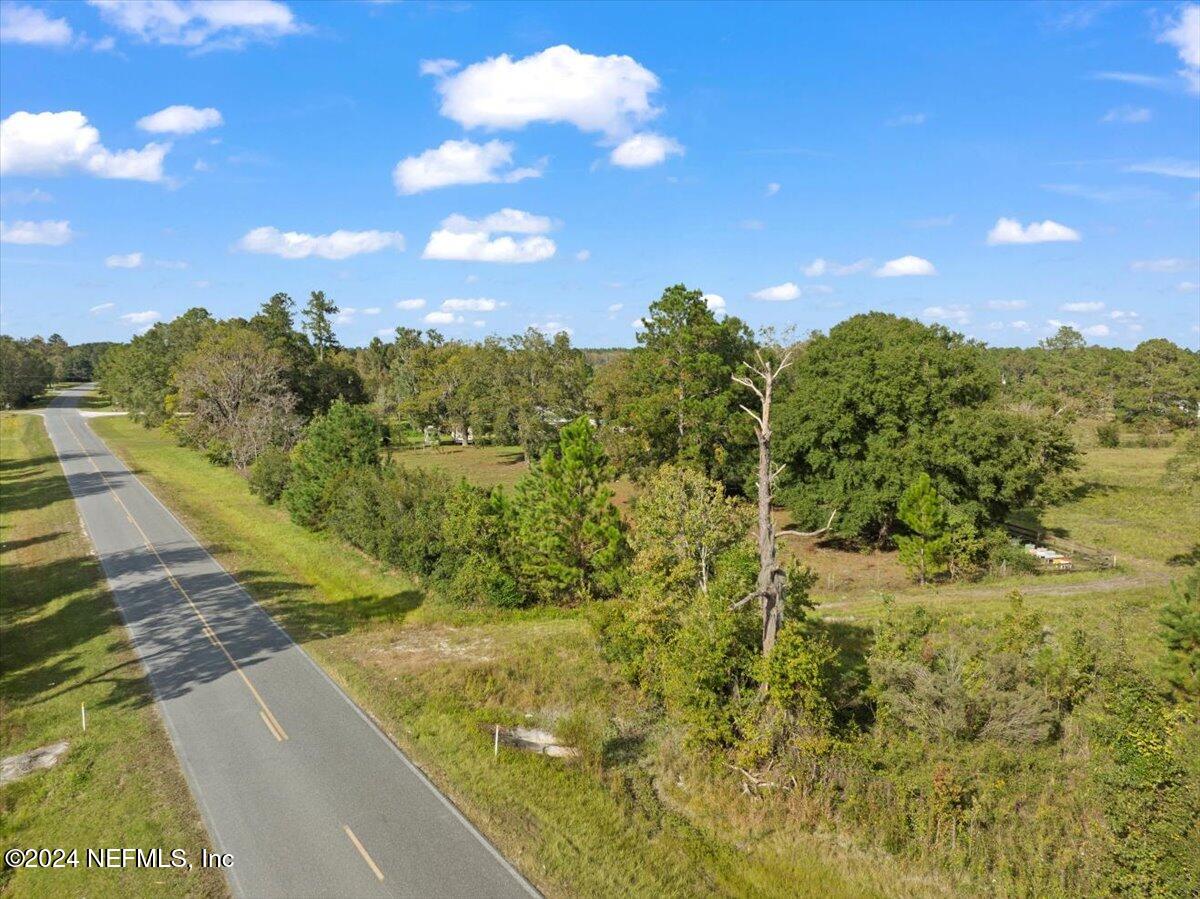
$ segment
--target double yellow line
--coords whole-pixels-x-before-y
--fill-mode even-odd
[[[138,531],[145,545],[155,557],[172,584],[189,605],[201,623],[203,632],[210,642],[221,651],[247,687],[260,708],[260,715],[267,728],[278,742],[287,741],[288,736],[244,671],[238,664],[190,596],[180,583],[138,522],[134,518],[112,484],[83,444],[78,434],[64,418],[63,422],[84,455],[108,488],[111,495],[124,512],[126,517]]]

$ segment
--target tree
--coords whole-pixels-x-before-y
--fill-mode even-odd
[[[612,472],[588,418],[582,416],[561,429],[557,451],[548,453],[518,484],[508,510],[509,533],[506,541],[518,581],[526,592],[541,600],[560,602],[576,598],[609,595],[615,590],[626,547],[619,514],[611,502],[612,491],[606,486]]]
[[[919,583],[925,584],[928,579],[945,571],[950,539],[947,529],[947,511],[928,474],[922,472],[900,497],[897,514],[898,519],[911,531],[911,535],[897,535],[896,539],[899,549],[901,561],[917,576]]]
[[[180,410],[191,413],[182,426],[184,432],[197,446],[208,447],[219,444],[239,470],[245,470],[268,447],[290,448],[301,422],[294,413],[296,399],[285,382],[286,361],[281,351],[270,347],[264,337],[245,326],[222,324],[182,361],[174,380],[180,392]]]
[[[835,530],[841,535],[886,545],[894,531],[898,501],[905,488],[924,470],[934,477],[946,499],[984,524],[1002,522],[1011,508],[1034,501],[1060,487],[1076,461],[1073,445],[1061,421],[1002,409],[995,404],[1000,375],[980,346],[946,329],[880,312],[854,316],[808,341],[786,385],[779,408],[780,456],[787,464],[780,493],[799,522],[821,524],[827,507],[840,508]]]
[[[1166,652],[1164,659],[1164,672],[1171,689],[1178,698],[1200,701],[1200,566],[1195,566],[1181,584],[1172,584],[1172,596],[1162,610],[1160,621]]]
[[[772,458],[772,410],[774,389],[780,377],[795,362],[795,347],[755,350],[756,364],[742,363],[751,374],[734,374],[733,380],[751,391],[759,400],[757,411],[742,404],[742,410],[752,419],[758,447],[757,490],[757,539],[759,566],[756,590],[739,601],[739,606],[757,598],[760,602],[762,621],[762,655],[771,655],[784,620],[786,594],[788,583],[787,573],[777,562],[776,534],[771,516],[773,501],[773,484],[784,468],[774,464]],[[837,514],[836,508],[823,528],[807,532],[784,531],[799,536],[816,536],[828,530]]]
[[[748,328],[738,319],[730,316],[719,322],[707,305],[703,293],[680,284],[666,289],[659,300],[652,304],[637,338],[640,345],[623,360],[607,364],[593,396],[599,406],[606,444],[618,455],[619,468],[639,475],[667,462],[685,462],[730,486],[741,487],[748,473],[752,443],[748,429],[735,416],[743,392],[730,378],[750,352],[752,341]]]
[[[1145,341],[1137,346],[1130,357],[1123,381],[1116,394],[1116,408],[1125,421],[1154,420],[1167,423],[1174,427],[1195,427],[1200,413],[1200,353],[1184,349],[1165,339],[1159,338]]]
[[[1039,342],[1039,346],[1043,349],[1054,351],[1063,351],[1080,350],[1086,348],[1086,341],[1081,332],[1075,328],[1068,325],[1060,325],[1054,335]]]
[[[332,317],[338,314],[339,308],[331,301],[326,298],[324,291],[313,291],[303,313],[304,326],[314,348],[318,361],[323,361],[327,352],[338,347],[338,343],[332,327]]]
[[[54,375],[53,365],[47,360],[44,354],[29,341],[16,339],[0,334],[0,408],[10,408],[23,405],[42,393],[50,383]]]
[[[306,428],[303,437],[292,450],[292,470],[290,479],[282,497],[294,520],[310,528],[320,528],[323,524],[328,496],[327,488],[341,474],[354,468],[378,468],[382,436],[379,422],[365,407],[352,405],[338,399],[333,403],[328,412],[313,419]]]

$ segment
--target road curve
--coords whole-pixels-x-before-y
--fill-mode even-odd
[[[498,899],[539,895],[249,595],[97,437],[77,408],[86,388],[71,388],[55,399],[44,413],[47,429],[136,650],[148,672],[161,714],[209,831],[213,851],[232,854],[234,862],[227,872],[231,892],[243,897],[464,897]]]

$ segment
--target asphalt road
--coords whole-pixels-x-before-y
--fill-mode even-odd
[[[209,830],[213,850],[235,857],[227,876],[233,894],[248,897],[528,897],[536,892],[258,605],[136,477],[107,448],[76,409],[85,388],[66,390],[45,412],[46,425],[76,499],[81,519],[100,557],[112,591],[148,674],[173,745]]]

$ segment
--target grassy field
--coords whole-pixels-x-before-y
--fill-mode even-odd
[[[1083,468],[1079,474],[1079,485],[1070,501],[1037,514],[1029,510],[1018,517],[1018,521],[1032,526],[1039,522],[1053,534],[1108,550],[1135,563],[1167,564],[1195,551],[1200,545],[1200,528],[1195,502],[1161,484],[1166,462],[1178,451],[1173,447],[1159,448],[1125,447],[1110,449],[1092,446],[1086,450]]]
[[[85,870],[82,857],[87,847],[184,848],[193,859],[208,845],[206,834],[160,720],[155,713],[149,687],[129,643],[100,568],[80,530],[75,505],[38,415],[0,415],[0,566],[3,570],[0,618],[3,664],[0,673],[0,755],[8,756],[61,740],[70,741],[69,751],[57,766],[0,788],[0,843],[5,848],[77,848],[82,867],[48,870],[2,868],[0,893],[10,896],[161,895],[218,896],[226,894],[223,877],[211,868],[182,872],[138,869]],[[87,705],[87,731],[81,729],[81,705]]]
[[[427,599],[416,584],[330,540],[293,525],[282,511],[261,505],[237,475],[123,418],[92,421],[92,426],[312,654],[540,888],[554,896],[688,896],[713,894],[846,896],[943,894],[950,888],[838,841],[803,831],[781,835],[750,815],[701,822],[666,804],[647,757],[653,750],[651,716],[598,655],[595,638],[581,613],[549,610],[512,614],[453,610]],[[550,725],[574,734],[586,757],[572,763],[507,751],[494,761],[488,725],[520,722]]]

